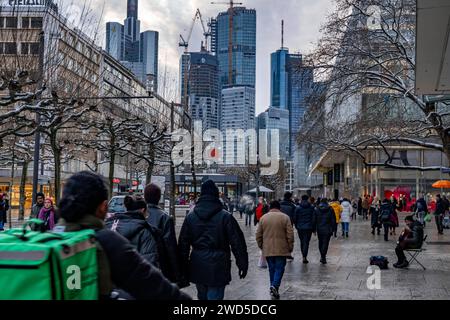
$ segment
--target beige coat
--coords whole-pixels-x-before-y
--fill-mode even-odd
[[[289,216],[276,209],[274,209],[262,217],[259,223],[256,235],[256,240],[259,247],[262,251],[264,257],[284,256],[287,257],[291,255],[294,247],[294,231]]]

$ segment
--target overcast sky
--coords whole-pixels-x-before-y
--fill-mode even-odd
[[[324,23],[327,16],[333,9],[333,0],[244,0],[244,5],[248,8],[253,8],[257,10],[257,58],[256,109],[258,114],[266,109],[270,103],[270,53],[276,51],[281,45],[281,20],[285,19],[285,45],[290,51],[303,53],[308,52],[319,37],[320,26]],[[196,10],[199,7],[206,21],[209,17],[216,16],[221,11],[226,10],[227,5],[210,5],[211,0],[139,0],[139,18],[141,22],[141,31],[149,29],[159,31],[160,35],[160,45],[159,49],[160,61],[160,72],[164,71],[163,65],[167,63],[172,78],[178,78],[179,59],[182,49],[178,47],[179,34],[186,34]],[[91,0],[93,9],[100,11],[103,6],[103,28],[106,21],[112,21],[123,22],[126,15],[126,0]],[[202,37],[201,27],[197,23],[190,45],[190,51],[198,51]]]

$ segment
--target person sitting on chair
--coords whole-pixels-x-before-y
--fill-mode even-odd
[[[418,221],[414,220],[413,216],[408,216],[404,219],[407,226],[403,231],[400,236],[395,251],[398,258],[398,262],[393,265],[396,268],[404,268],[408,267],[409,263],[406,258],[404,250],[413,249],[421,249],[423,242],[424,236],[423,225]]]

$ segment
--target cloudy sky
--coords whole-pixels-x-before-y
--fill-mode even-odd
[[[270,53],[278,49],[281,45],[281,20],[285,19],[285,45],[293,52],[305,53],[313,47],[313,43],[318,40],[320,27],[325,21],[326,17],[333,9],[332,0],[244,0],[244,5],[249,8],[255,8],[257,12],[257,82],[256,87],[257,95],[256,104],[257,114],[263,111],[270,105]],[[205,19],[216,15],[228,7],[224,5],[210,5],[211,0],[139,0],[139,17],[141,21],[141,31],[149,29],[160,31],[160,72],[164,71],[164,64],[168,65],[168,73],[173,79],[172,84],[177,79],[179,59],[182,49],[178,47],[180,33],[185,35],[197,8],[201,11]],[[102,22],[111,21],[122,22],[126,15],[126,0],[91,0],[93,9],[101,12],[103,7]],[[190,50],[197,51],[200,47],[200,42],[202,38],[201,26],[197,23],[190,45]]]

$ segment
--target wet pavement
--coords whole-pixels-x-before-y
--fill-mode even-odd
[[[357,221],[350,223],[350,237],[346,239],[342,238],[339,233],[337,238],[332,238],[327,259],[328,265],[321,265],[317,239],[314,235],[311,241],[309,256],[309,264],[303,265],[297,233],[294,253],[295,261],[288,262],[280,291],[282,300],[297,300],[320,299],[332,300],[339,299],[352,300],[356,299],[371,300],[377,299],[388,300],[409,300],[414,299],[423,300],[450,299],[450,230],[445,230],[443,236],[438,235],[434,222],[427,224],[425,232],[428,236],[427,243],[423,247],[427,250],[422,252],[418,259],[427,268],[426,272],[416,263],[411,264],[408,269],[396,269],[391,265],[397,261],[394,249],[399,235],[404,224],[397,230],[397,236],[390,236],[388,243],[383,240],[383,233],[379,236],[371,234],[370,222],[360,220],[359,216]],[[249,255],[249,267],[248,276],[243,280],[239,280],[237,267],[233,265],[232,273],[233,281],[226,289],[225,294],[225,300],[265,300],[270,299],[268,270],[257,268],[260,253],[255,240],[256,227],[245,227],[243,220],[239,218],[239,214],[235,214],[246,238]],[[385,255],[389,261],[389,270],[381,270],[380,283],[380,289],[369,290],[367,283],[372,274],[366,274],[369,263],[369,258],[374,255]],[[196,298],[195,285],[183,290]],[[177,231],[181,227],[182,219],[177,220]],[[376,284],[374,280],[370,280],[368,284]]]

